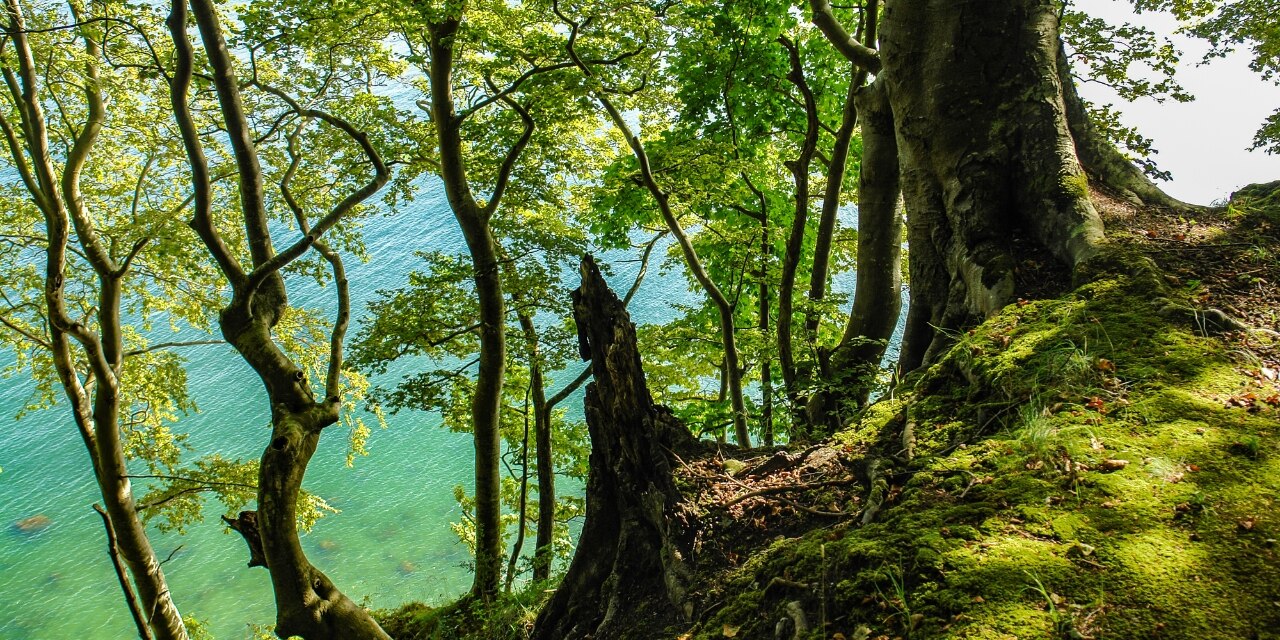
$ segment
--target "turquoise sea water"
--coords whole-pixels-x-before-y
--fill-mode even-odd
[[[388,417],[389,429],[373,431],[368,444],[370,456],[358,459],[354,469],[345,467],[346,439],[338,428],[324,437],[307,473],[305,486],[342,511],[321,520],[302,542],[311,559],[352,598],[381,608],[411,600],[440,601],[460,594],[469,586],[468,553],[447,526],[460,518],[451,487],[471,484],[473,457],[469,435],[446,432],[432,414],[404,412]],[[101,500],[92,480],[88,457],[64,406],[15,421],[13,416],[31,391],[30,380],[0,379],[0,607],[0,640],[112,640],[136,637],[107,555],[101,521],[90,505]],[[251,627],[273,621],[273,602],[266,570],[245,568],[248,556],[243,540],[218,521],[219,505],[206,507],[206,521],[182,536],[153,532],[152,541],[161,559],[180,611],[206,621],[218,640],[252,638]],[[219,452],[228,457],[257,458],[269,435],[265,397],[257,378],[228,345],[188,348],[190,389],[201,411],[182,420],[177,430],[188,432],[196,453]],[[419,265],[412,252],[425,249],[464,251],[461,235],[438,187],[429,182],[408,211],[371,221],[365,231],[371,261],[348,265],[356,321],[377,290],[402,286],[407,272]],[[630,310],[638,323],[670,317],[670,302],[689,302],[680,274],[651,271]],[[289,296],[295,304],[323,304],[329,294],[292,283]],[[619,261],[612,276],[614,287],[629,287],[638,264]],[[35,515],[46,515],[52,524],[37,533],[21,533],[13,523]],[[838,277],[836,290],[850,292],[852,273]],[[397,378],[420,364],[406,363],[382,380]]]
[[[350,596],[385,608],[412,599],[437,600],[459,594],[469,585],[468,554],[447,525],[461,518],[451,494],[454,484],[470,485],[472,452],[469,437],[439,428],[436,417],[422,413],[404,412],[389,417],[389,429],[374,431],[368,443],[370,454],[351,469],[345,467],[346,439],[337,426],[324,437],[306,476],[306,486],[343,512],[320,521],[302,541],[311,558]],[[30,381],[13,378],[0,381],[0,558],[0,640],[112,640],[135,636],[107,555],[101,521],[90,505],[102,501],[92,480],[88,458],[64,406],[15,421],[13,416],[31,391]],[[224,533],[217,504],[206,508],[207,520],[184,536],[153,533],[152,540],[161,559],[173,555],[164,567],[180,611],[206,620],[219,639],[249,638],[249,624],[270,624],[274,615],[267,571],[246,568],[247,550],[238,535]],[[267,408],[260,382],[228,345],[187,348],[193,396],[202,411],[182,420],[178,428],[188,432],[194,451],[257,459],[268,438]],[[415,249],[462,250],[458,228],[438,189],[426,188],[410,210],[371,222],[367,239],[371,260],[365,264],[349,264],[354,310],[361,311],[377,289],[402,286],[407,270],[416,267]],[[291,284],[291,299],[298,304],[320,304],[329,293]],[[36,533],[21,533],[13,523],[41,513],[53,524]]]

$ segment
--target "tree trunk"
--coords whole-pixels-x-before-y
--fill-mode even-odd
[[[931,361],[950,343],[946,332],[981,320],[1009,302],[1014,292],[1011,235],[1025,234],[1070,268],[1096,254],[1103,232],[1101,220],[1093,206],[1069,130],[1059,72],[1058,4],[1049,0],[1010,0],[1006,2],[956,3],[945,0],[888,0],[885,7],[881,36],[883,73],[897,134],[910,247],[911,303],[899,366],[907,372]]]
[[[303,371],[288,359],[271,340],[268,322],[279,314],[253,315],[248,310],[248,304],[231,306],[222,313],[220,323],[224,335],[263,380],[272,409],[272,437],[259,462],[258,512],[242,512],[237,520],[227,523],[245,537],[251,551],[249,566],[265,566],[270,573],[276,605],[276,634],[283,639],[298,635],[308,640],[390,640],[367,612],[338,589],[324,573],[309,562],[301,546],[297,528],[298,498],[306,469],[324,428],[338,422],[340,401],[335,395],[316,403]],[[252,305],[256,312],[262,305]]]
[[[798,49],[787,37],[780,37],[778,41],[788,52],[790,68],[787,78],[801,95],[806,122],[804,138],[796,160],[785,162],[791,173],[795,190],[793,219],[786,246],[778,292],[777,348],[782,376],[793,414],[798,417],[804,414],[800,412],[802,400],[800,373],[795,362],[792,340],[794,311],[794,291],[798,269],[802,256],[809,211],[810,195],[809,171],[812,159],[816,152],[820,125],[815,97],[807,82]]]
[[[499,464],[501,452],[500,421],[502,387],[505,374],[505,307],[495,246],[487,225],[481,226],[467,220],[455,207],[455,212],[464,231],[473,264],[475,287],[480,309],[480,342],[479,369],[472,404],[473,431],[475,447],[475,474],[476,568],[471,595],[488,602],[497,595],[502,570],[501,509],[501,478]]]
[[[863,154],[859,188],[857,265],[855,297],[847,326],[840,342],[832,354],[832,381],[844,394],[838,394],[840,402],[860,406],[866,403],[882,358],[898,321],[901,309],[901,247],[903,223],[898,207],[899,193],[899,161],[892,115],[882,81],[878,81],[858,91],[856,100],[861,119]]]
[[[761,222],[760,267],[760,276],[758,286],[758,328],[762,339],[766,345],[761,351],[760,373],[761,401],[760,429],[763,446],[770,447],[774,446],[772,356],[767,346],[767,341],[770,335],[770,315],[771,305],[769,281],[769,259],[772,253],[772,246],[769,230],[767,212],[762,208]]]
[[[688,619],[691,607],[687,598],[691,541],[686,536],[692,515],[686,508],[672,478],[672,451],[693,443],[691,435],[665,408],[654,405],[644,379],[633,326],[621,302],[607,286],[589,255],[582,262],[583,285],[574,292],[574,311],[582,356],[591,360],[594,380],[588,387],[584,406],[592,445],[587,493],[586,518],[575,556],[560,587],[538,617],[532,637],[541,640],[571,640],[581,638],[627,638],[640,620],[649,628],[656,623]]]

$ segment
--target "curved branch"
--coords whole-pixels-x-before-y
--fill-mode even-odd
[[[840,23],[835,16],[829,0],[808,0],[812,13],[812,22],[847,60],[871,73],[879,73],[882,67],[879,53],[855,39]],[[870,8],[875,8],[872,2],[869,6],[869,14],[866,19],[867,25],[867,41],[874,42],[876,15],[870,12]]]
[[[188,101],[194,66],[194,53],[187,34],[187,10],[185,0],[172,0],[171,12],[166,22],[175,46],[175,69],[170,81],[170,97],[192,174],[194,212],[189,224],[210,252],[224,275],[235,288],[241,287],[245,279],[245,272],[216,229],[212,219],[212,191],[209,167]]]
[[[499,169],[493,192],[489,201],[481,211],[485,219],[491,218],[496,211],[509,183],[510,177],[516,163],[529,143],[535,128],[535,122],[526,109],[508,95],[501,95],[500,100],[519,115],[523,124],[523,130],[521,135],[514,145],[509,149]],[[496,92],[496,87],[487,76],[485,82]]]

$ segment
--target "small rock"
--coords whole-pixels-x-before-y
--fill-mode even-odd
[[[52,523],[51,518],[43,514],[39,514],[19,520],[14,523],[14,528],[21,533],[35,533],[43,530],[49,527]]]
[[[415,573],[417,568],[415,564],[409,561],[401,561],[398,566],[398,570],[401,574],[406,575],[410,574]]]
[[[338,543],[331,539],[322,539],[317,546],[321,551],[328,552],[336,551],[339,547]]]
[[[1086,557],[1094,554],[1095,547],[1081,542],[1076,542],[1067,550],[1066,555],[1069,557]]]
[[[1129,464],[1129,460],[1113,459],[1109,459],[1103,461],[1100,465],[1100,469],[1107,471],[1116,471],[1124,469]]]

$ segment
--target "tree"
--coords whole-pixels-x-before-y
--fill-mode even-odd
[[[995,312],[1012,299],[1016,261],[1010,237],[1026,237],[1068,268],[1077,268],[1098,252],[1103,236],[1102,223],[1090,199],[1085,171],[1096,157],[1079,149],[1105,142],[1070,126],[1068,115],[1073,92],[1069,77],[1064,77],[1059,4],[1040,0],[987,4],[973,11],[928,0],[886,0],[880,25],[879,52],[858,41],[843,28],[826,1],[811,1],[815,23],[850,61],[875,74],[883,85],[892,119],[907,215],[912,300],[899,365],[906,372],[928,363],[949,343],[948,333]],[[1093,173],[1105,180],[1118,172],[1098,170]],[[863,140],[871,156],[874,137]]]
[[[582,259],[582,284],[573,294],[580,355],[590,360],[594,380],[589,384],[584,405],[591,436],[591,470],[587,488],[587,515],[578,549],[560,587],[539,615],[531,637],[539,639],[621,637],[634,620],[687,620],[692,606],[688,602],[689,562],[692,552],[692,508],[684,502],[671,474],[676,458],[695,444],[685,427],[666,409],[653,403],[645,381],[633,326],[620,300],[607,286],[590,255]],[[657,604],[649,599],[658,592],[664,596]]]
[[[349,285],[340,255],[321,238],[352,215],[390,180],[390,172],[369,132],[380,122],[394,119],[386,100],[372,97],[364,85],[333,80],[349,69],[333,64],[312,70],[301,64],[287,68],[288,77],[273,68],[258,47],[248,45],[251,76],[243,83],[215,6],[206,0],[192,0],[190,15],[184,0],[174,1],[167,23],[175,49],[175,66],[168,80],[173,114],[186,152],[194,195],[191,225],[231,291],[218,319],[222,334],[262,380],[271,409],[271,437],[259,463],[257,511],[245,511],[227,523],[244,537],[250,549],[250,566],[265,566],[270,573],[277,606],[276,634],[283,638],[297,635],[312,640],[325,639],[388,638],[366,611],[349,599],[304,555],[297,535],[302,478],[323,431],[341,420],[346,386],[343,347],[350,311]],[[283,273],[312,249],[328,264],[337,299],[325,355],[310,363],[286,352],[285,342],[298,313],[288,304]],[[218,147],[216,155],[233,158],[238,203],[216,203],[205,140],[190,101],[197,60],[187,31],[189,14],[197,25],[210,74],[199,76],[213,91],[229,151]],[[267,199],[261,146],[270,141],[285,143],[279,169],[279,198]],[[275,104],[264,115],[273,125],[266,136],[258,136],[243,94],[253,88]],[[299,235],[277,252],[272,218],[293,221]],[[275,77],[285,77],[308,91],[306,106],[272,83]],[[327,175],[332,180],[305,190],[294,182],[304,162],[308,173]],[[234,206],[242,217],[239,231],[214,216]],[[328,62],[334,63],[351,45],[338,38],[330,42]],[[324,378],[319,397],[308,378],[309,371]],[[358,95],[343,95],[342,88],[357,86]],[[286,127],[292,131],[283,139],[272,134]],[[312,223],[312,210],[324,211]]]
[[[167,349],[175,344],[148,344],[143,328],[154,316],[203,326],[208,302],[187,293],[207,285],[207,271],[181,256],[189,239],[171,222],[172,210],[184,207],[150,176],[172,163],[172,152],[145,123],[162,117],[154,90],[130,67],[153,63],[133,48],[148,16],[132,16],[136,21],[109,18],[118,7],[95,5],[92,11],[77,1],[60,8],[40,6],[33,10],[8,0],[0,64],[7,87],[0,122],[7,144],[8,164],[21,182],[3,195],[6,276],[0,290],[6,307],[0,313],[4,341],[34,373],[44,403],[53,404],[55,385],[60,387],[90,458],[104,506],[99,508],[126,601],[142,638],[187,638],[187,632],[144,526],[143,514],[163,504],[136,500],[128,464],[141,457],[154,473],[174,472],[183,439],[168,429],[177,412],[190,410],[180,358]],[[38,276],[35,261],[44,259],[43,277]]]
[[[472,265],[473,293],[478,304],[479,367],[471,401],[471,419],[476,455],[475,485],[476,569],[471,595],[485,602],[496,596],[502,571],[501,496],[500,472],[502,399],[507,360],[506,313],[502,261],[493,223],[505,199],[526,206],[564,190],[547,177],[564,178],[545,165],[543,175],[523,166],[532,141],[537,159],[550,159],[546,149],[561,144],[554,133],[578,134],[557,125],[574,120],[554,91],[540,83],[568,65],[549,62],[544,55],[546,16],[535,7],[518,7],[500,3],[484,3],[467,7],[424,8],[398,26],[414,58],[422,67],[428,81],[426,107],[432,124],[437,168],[452,210],[462,230]],[[467,151],[468,143],[476,143],[498,161],[489,163]],[[491,57],[462,55],[469,44]],[[466,22],[502,24],[504,28],[492,30]],[[521,70],[504,61],[514,59],[526,61]],[[468,87],[462,94],[455,94],[455,87]],[[535,138],[539,123],[545,133]],[[543,115],[540,124],[533,114]]]

